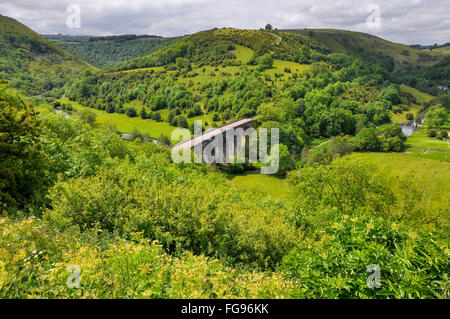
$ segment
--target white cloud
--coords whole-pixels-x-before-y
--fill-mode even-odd
[[[279,28],[334,28],[371,33],[390,40],[407,44],[418,43],[426,44],[450,42],[450,18],[446,0],[432,0],[428,1],[414,0],[409,1],[399,0],[299,0],[250,0],[246,1],[238,0],[219,1],[201,0],[43,0],[0,0],[0,13],[15,18],[40,33],[87,34],[91,35],[112,34],[156,34],[166,36],[183,35],[214,27],[229,26],[243,28],[259,28],[269,23]],[[67,17],[66,7],[73,2],[81,6],[82,29],[68,29],[65,22]],[[366,20],[370,13],[366,11],[368,4],[377,3],[381,8],[381,29],[371,29],[367,27]]]

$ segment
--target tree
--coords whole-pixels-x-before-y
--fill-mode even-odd
[[[286,175],[287,172],[294,169],[296,164],[294,160],[291,156],[289,150],[287,146],[283,144],[279,144],[279,150],[277,155],[275,151],[274,153],[274,148],[272,148],[271,155],[272,161],[278,161],[279,166],[278,171],[276,174],[282,176]]]
[[[338,156],[343,156],[349,154],[353,151],[354,147],[354,146],[351,140],[350,136],[346,135],[347,136],[335,136],[337,137],[331,139],[328,146],[328,149],[331,154],[334,159]]]
[[[384,134],[383,137],[386,138],[397,137],[404,141],[406,141],[406,136],[403,134],[402,129],[400,125],[396,123],[388,125],[384,130]]]
[[[266,53],[257,59],[257,63],[260,68],[265,69],[269,69],[273,67],[273,59],[270,55]]]
[[[184,128],[188,128],[188,123],[186,119],[183,116],[179,115],[181,116],[177,116],[176,126],[179,127]]]
[[[153,120],[155,120],[157,122],[161,122],[162,120],[161,114],[159,112],[155,112],[154,114],[153,112]]]
[[[80,113],[80,119],[84,122],[90,125],[91,126],[93,126],[96,120],[96,115],[93,111],[89,110],[82,110]]]
[[[380,151],[382,147],[381,141],[380,140],[377,135],[376,130],[373,128],[362,128],[360,132],[356,135],[355,139],[356,149],[364,151]]]
[[[129,117],[136,117],[137,115],[137,113],[134,107],[129,107],[126,112],[126,115]]]
[[[172,123],[175,116],[175,112],[173,110],[169,112],[168,116],[166,121],[169,123]]]
[[[273,30],[273,28],[271,24],[267,24],[265,27],[265,30]]]
[[[414,121],[414,114],[411,113],[407,113],[406,115],[406,119],[411,122]]]
[[[165,135],[161,134],[161,135],[158,139],[157,141],[162,145],[166,146],[170,145],[170,139]]]
[[[178,57],[180,58],[176,58],[176,65],[178,69],[180,69],[184,68],[189,64],[189,60],[188,60],[185,58]]]
[[[140,110],[140,114],[139,114],[142,119],[146,119],[147,118],[147,114],[145,108],[146,107],[142,107],[141,112]]]
[[[446,109],[440,106],[437,106],[428,112],[426,116],[426,119],[431,125],[436,126],[440,126],[445,124],[447,120],[448,115]]]
[[[34,108],[29,104],[25,104],[17,92],[9,88],[4,84],[0,82],[0,193],[0,203],[2,203],[3,208],[22,207],[35,201],[43,197],[44,188],[49,182],[48,170],[49,166],[47,167],[49,159],[47,159],[41,150],[41,145],[39,140],[40,130],[39,124],[36,118]]]

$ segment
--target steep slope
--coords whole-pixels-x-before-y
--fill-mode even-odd
[[[226,60],[235,59],[236,55],[232,53],[239,47],[245,47],[254,51],[248,58],[261,56],[266,53],[270,53],[273,58],[297,62],[299,56],[306,48],[310,51],[326,52],[326,48],[304,36],[296,34],[281,33],[277,34],[260,30],[245,30],[229,28],[223,28],[198,32],[192,35],[186,36],[167,47],[151,54],[122,63],[113,68],[115,70],[125,70],[161,66],[176,62],[176,58],[183,58],[187,59],[191,62],[201,65],[217,65],[222,63]],[[240,60],[239,55],[236,59]]]
[[[384,65],[387,67],[388,71],[395,70],[414,65],[418,65],[425,66],[434,64],[442,60],[445,56],[441,53],[428,51],[418,50],[408,46],[388,41],[372,35],[359,32],[329,29],[300,29],[298,30],[283,30],[286,31],[301,34],[310,37],[331,50],[333,52],[340,52],[361,57],[366,62],[371,63],[374,61],[385,60]]]
[[[155,36],[142,36],[130,35],[102,37],[54,35],[42,35],[53,42],[63,49],[80,57],[92,64],[100,68],[113,66],[118,63],[149,54],[167,46],[178,38],[166,38]]]
[[[0,15],[0,78],[6,79],[10,81],[12,86],[30,94],[36,94],[56,88],[62,87],[69,77],[82,71],[88,69],[95,69],[91,65],[79,58],[65,51],[27,27],[14,19]]]

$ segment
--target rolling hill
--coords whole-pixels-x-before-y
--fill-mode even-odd
[[[63,49],[80,57],[99,68],[110,67],[118,63],[149,54],[174,42],[178,38],[165,38],[157,36],[142,36],[130,35],[102,37],[82,36],[56,35],[42,35]]]
[[[405,45],[391,42],[369,34],[358,32],[329,29],[297,29],[295,30],[284,30],[282,31],[301,34],[309,37],[315,40],[333,52],[339,52],[357,56],[369,63],[374,61],[385,60],[384,64],[392,69],[387,71],[395,70],[414,65],[426,66],[434,64],[442,60],[445,56],[438,52],[425,51],[416,49]]]
[[[12,86],[30,94],[37,94],[57,88],[62,87],[73,74],[77,74],[88,69],[96,69],[80,58],[65,51],[27,27],[14,19],[0,15],[0,77],[9,80]]]

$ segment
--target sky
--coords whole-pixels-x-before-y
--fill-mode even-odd
[[[277,29],[296,28],[330,28],[364,32],[379,36],[388,40],[405,44],[439,44],[450,42],[450,0],[294,0],[168,0],[0,0],[0,14],[14,18],[41,34],[102,35],[141,34],[151,34],[163,36],[179,36],[217,27],[229,27],[255,29],[263,27],[268,23]]]

